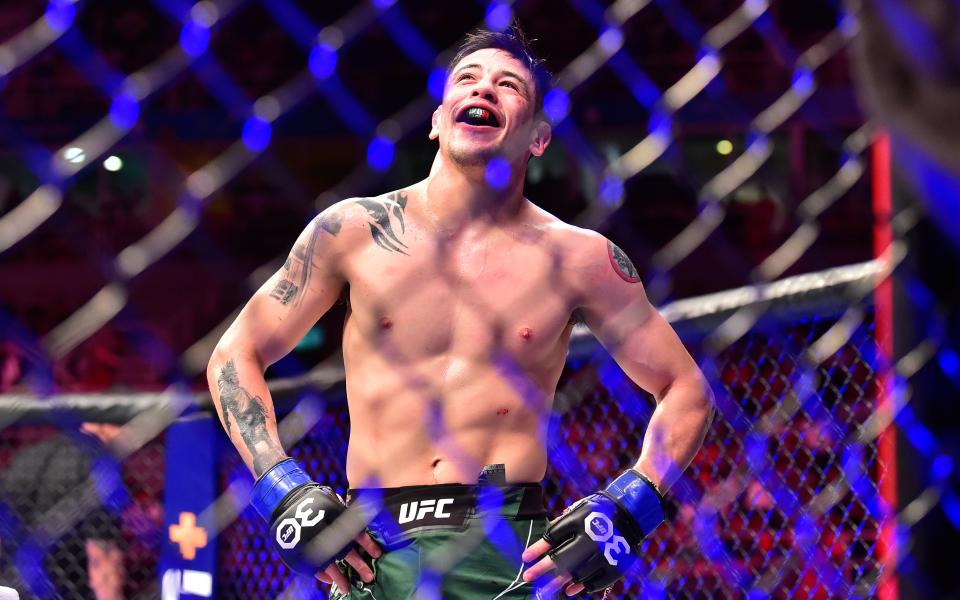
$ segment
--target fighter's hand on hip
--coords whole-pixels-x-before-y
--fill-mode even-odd
[[[372,570],[355,550],[357,544],[374,557],[380,556],[380,549],[364,530],[365,523],[343,517],[348,510],[346,503],[330,488],[314,483],[291,458],[278,463],[259,478],[254,486],[251,502],[257,510],[270,524],[270,535],[277,547],[282,560],[295,571],[315,576],[324,581],[336,583],[341,590],[348,589],[348,581],[335,562],[344,558],[366,583],[373,580]]]
[[[629,469],[602,491],[582,499],[567,509],[562,516],[551,523],[540,540],[528,548],[523,555],[523,561],[529,562],[546,553],[544,557],[524,573],[523,580],[530,582],[540,582],[542,596],[549,597],[564,588],[569,596],[584,590],[598,592],[608,587],[620,579],[636,562],[643,538],[663,521],[662,497],[647,477]]]
[[[549,555],[544,557],[524,572],[523,577],[524,581],[533,582],[540,580],[543,576],[549,573],[555,573],[554,579],[549,579],[546,584],[539,588],[538,593],[544,598],[549,598],[555,595],[566,586],[565,593],[569,596],[573,596],[585,589],[583,583],[570,583],[572,578],[569,574],[557,573],[555,563]],[[553,547],[546,540],[540,539],[525,550],[522,555],[522,559],[526,564],[547,553]]]
[[[363,582],[370,583],[375,579],[372,569],[354,548],[347,553],[344,559],[360,577]],[[336,584],[339,590],[349,590],[349,581],[336,563],[330,563],[323,571],[316,574],[317,578],[323,582]],[[355,538],[354,542],[364,549],[368,555],[374,558],[379,558],[382,552],[379,546],[365,530]]]

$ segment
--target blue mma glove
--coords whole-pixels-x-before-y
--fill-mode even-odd
[[[650,480],[631,468],[624,472],[603,490],[580,500],[571,506],[546,529],[543,538],[553,547],[549,553],[559,572],[570,574],[574,583],[582,583],[587,591],[592,593],[602,591],[620,579],[636,561],[643,538],[650,533],[664,520],[663,498]]]
[[[295,571],[312,576],[323,570],[334,561],[343,558],[353,546],[352,540],[343,544],[327,536],[314,540],[348,508],[345,503],[331,488],[314,483],[293,459],[288,458],[279,462],[259,477],[254,485],[251,496],[251,503],[257,511],[270,525],[270,535],[277,546],[282,560]]]

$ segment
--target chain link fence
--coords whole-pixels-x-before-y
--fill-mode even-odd
[[[872,249],[866,176],[878,173],[874,127],[851,106],[844,49],[857,34],[857,15],[830,1],[799,11],[786,2],[685,3],[665,1],[475,2],[452,8],[442,3],[241,1],[155,2],[115,10],[108,3],[58,1],[10,8],[0,53],[4,89],[3,128],[16,141],[5,160],[0,253],[43,275],[6,270],[21,292],[3,290],[4,360],[0,465],[3,469],[1,584],[17,586],[26,597],[92,597],[121,581],[123,598],[159,597],[157,562],[162,541],[163,430],[180,415],[210,400],[191,391],[238,304],[279,266],[304,217],[343,198],[377,192],[429,162],[414,144],[442,94],[445,58],[462,33],[477,25],[503,30],[515,15],[543,39],[558,84],[546,96],[543,115],[553,124],[558,152],[532,164],[528,188],[555,196],[558,215],[602,231],[638,261],[650,296],[679,330],[716,391],[719,412],[700,454],[669,496],[669,521],[645,541],[643,562],[614,592],[621,597],[887,597],[903,534],[937,504],[943,485],[891,506],[890,437],[894,418],[918,447],[926,429],[910,419],[910,378],[941,351],[935,332],[895,364],[882,349],[891,331],[872,295],[907,252],[898,242]],[[551,515],[601,485],[636,457],[652,404],[578,328],[558,392],[548,440],[551,463],[545,484]],[[337,392],[343,370],[318,361],[340,340],[323,321],[289,361],[278,365],[273,389],[287,413],[280,434],[310,474],[342,491],[348,418]],[[246,506],[249,480],[232,448],[223,448],[217,504],[218,595],[227,599],[319,596],[317,583],[293,577],[266,542],[265,527]],[[145,174],[126,188],[103,178],[122,156]],[[645,203],[642,185],[668,173],[676,187]],[[693,159],[720,134],[729,137],[729,158]],[[74,283],[73,294],[35,310],[26,299],[55,297],[58,279]],[[889,217],[899,238],[915,226],[919,215],[909,209]],[[945,454],[934,439],[922,448],[935,461]],[[81,422],[123,423],[117,431],[85,426]],[[318,174],[306,148],[326,167]],[[205,280],[202,294],[185,279]],[[73,397],[83,391],[122,393]]]
[[[74,429],[37,425],[7,427],[0,443],[0,493],[3,503],[2,584],[25,592],[20,597],[103,598],[94,595],[92,573],[118,577],[124,598],[148,598],[157,596],[157,573],[160,543],[163,538],[163,505],[164,467],[163,436],[159,437],[118,463],[95,436]],[[91,500],[85,502],[90,473],[96,474],[96,489]]]
[[[803,355],[838,322],[851,283],[865,284],[877,268],[869,263],[857,275],[817,290],[808,282],[792,295],[779,297],[774,319],[757,326],[713,358],[720,411],[698,456],[668,497],[668,522],[645,541],[643,563],[614,589],[618,597],[733,597],[746,590],[774,597],[874,597],[883,567],[879,538],[884,512],[878,484],[886,475],[874,437],[859,443],[883,392],[878,377],[870,306],[863,322],[836,351],[808,373]],[[553,460],[544,482],[549,513],[554,514],[633,463],[646,425],[654,401],[626,379],[602,349],[579,335],[558,388],[555,419],[548,442]],[[218,537],[218,598],[313,597],[316,583],[290,572],[269,542],[265,523],[244,501],[250,487],[247,472],[233,448],[222,439],[219,473],[221,502],[217,509],[223,528]],[[156,558],[165,535],[161,523],[163,440],[160,436],[115,466],[124,482],[91,515],[79,515],[80,526],[105,537],[111,530],[124,550],[125,597],[156,596]],[[338,372],[291,383],[277,395],[293,392],[300,400],[284,421],[290,452],[317,481],[346,493],[343,464],[350,425]],[[47,444],[77,446],[51,427],[16,426],[6,428],[0,455],[7,458],[5,490],[21,488],[10,479],[36,480],[35,473],[53,468],[44,450]],[[71,534],[52,542],[45,554],[56,558],[42,567],[66,597],[86,597],[84,554]],[[667,306],[665,313],[681,317],[676,323],[696,357],[707,357],[704,332],[740,303],[734,290],[714,299],[713,313],[701,310],[711,299],[699,299],[697,313],[682,315],[683,304]],[[81,464],[70,478],[54,478],[64,486],[84,486],[89,471],[102,483],[105,473]],[[22,525],[38,540],[44,540],[39,517]],[[46,519],[63,519],[56,510],[40,505],[31,509]],[[825,502],[817,500],[844,481],[854,483]],[[18,581],[23,563],[7,564],[9,581]],[[6,556],[23,554],[14,543]],[[49,492],[57,498],[71,490]],[[43,589],[34,579],[29,588]]]

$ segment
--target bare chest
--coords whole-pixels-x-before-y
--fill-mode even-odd
[[[568,331],[571,312],[576,300],[565,285],[562,258],[541,244],[515,240],[502,235],[466,239],[444,243],[425,237],[411,240],[403,252],[389,251],[374,245],[357,254],[348,264],[352,315],[359,333],[389,344],[409,358],[427,357],[450,353],[482,359],[498,351],[505,351],[521,362],[537,362],[554,353]]]

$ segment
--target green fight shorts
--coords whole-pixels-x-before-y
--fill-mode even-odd
[[[547,524],[541,486],[537,484],[521,484],[506,486],[458,484],[350,490],[348,502],[361,498],[382,503],[382,508],[367,529],[383,550],[382,556],[374,560],[359,548],[360,555],[371,564],[375,578],[372,583],[364,583],[344,562],[339,563],[351,582],[350,590],[340,590],[333,586],[329,598],[336,600],[354,599],[373,600],[436,599],[451,600],[515,600],[536,598],[532,586],[522,580],[523,564],[520,556],[526,547],[540,538]]]

